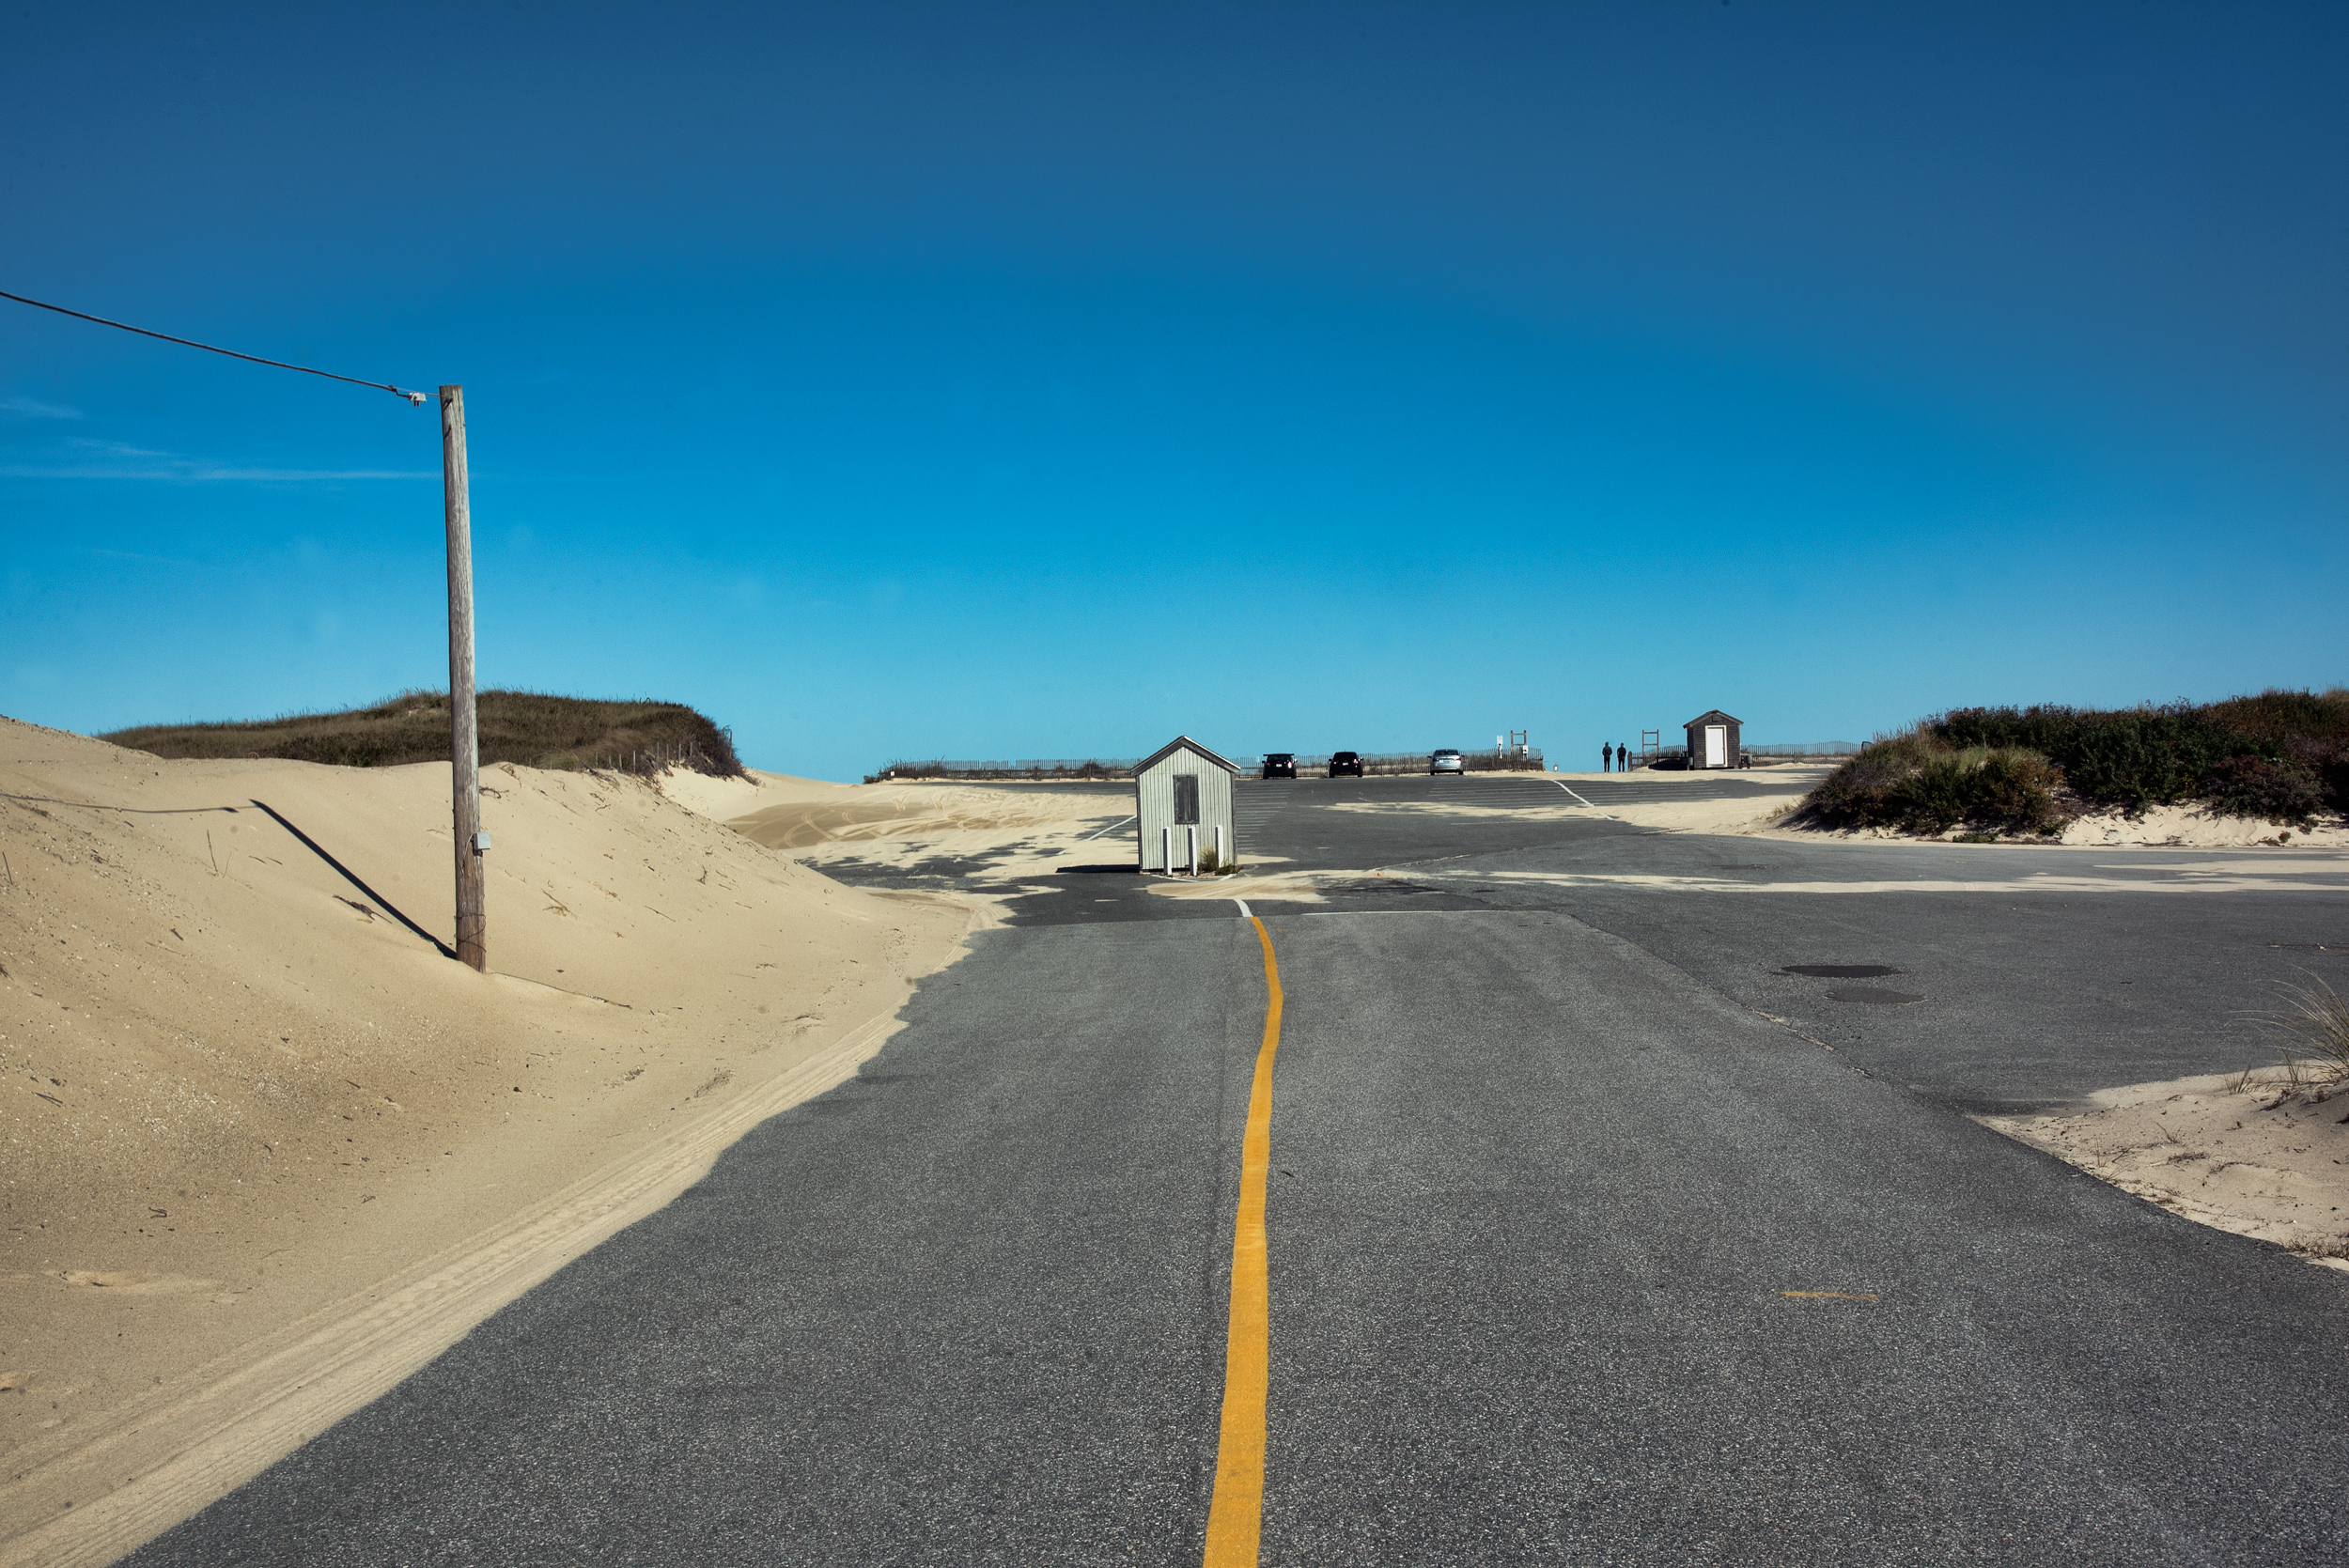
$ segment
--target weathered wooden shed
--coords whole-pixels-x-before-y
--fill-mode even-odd
[[[1228,865],[1237,856],[1233,812],[1233,782],[1240,767],[1183,735],[1136,765],[1135,775],[1139,866],[1142,871],[1172,872],[1195,869],[1210,862]]]
[[[1688,740],[1688,766],[1691,768],[1735,768],[1740,764],[1742,721],[1715,708],[1688,721],[1686,726]]]

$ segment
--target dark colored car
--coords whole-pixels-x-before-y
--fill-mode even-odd
[[[1328,766],[1328,776],[1333,778],[1344,775],[1349,775],[1359,778],[1363,776],[1363,764],[1359,753],[1351,751],[1340,751],[1331,754]]]
[[[1266,753],[1263,758],[1261,778],[1268,780],[1277,778],[1294,779],[1296,775],[1295,753]]]

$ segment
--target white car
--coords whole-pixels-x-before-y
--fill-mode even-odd
[[[1429,768],[1431,776],[1444,773],[1464,774],[1465,770],[1463,753],[1457,749],[1445,748],[1437,750],[1431,753]]]

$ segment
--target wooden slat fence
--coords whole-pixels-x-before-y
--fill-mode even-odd
[[[864,780],[869,783],[918,780],[964,780],[975,782],[1131,780],[1135,760],[1130,758],[1060,758],[1052,759],[973,760],[967,759],[894,760]]]

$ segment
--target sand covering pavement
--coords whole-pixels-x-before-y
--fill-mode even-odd
[[[477,975],[435,950],[449,939],[452,847],[445,765],[353,770],[285,761],[164,761],[83,737],[0,719],[0,1562],[102,1561],[227,1488],[423,1361],[536,1279],[680,1189],[752,1123],[841,1079],[879,1044],[916,977],[952,959],[973,918],[967,904],[847,890],[629,778],[496,767],[484,770],[490,975]]]
[[[2324,1087],[2297,1087],[2284,1081],[2282,1068],[2269,1068],[2252,1075],[2217,1075],[2106,1089],[2091,1095],[2087,1105],[2067,1112],[2030,1117],[1978,1117],[1984,1125],[2054,1156],[2111,1184],[2209,1226],[2284,1246],[2314,1262],[2349,1269],[2349,1097]]]
[[[962,865],[983,860],[990,878],[1047,877],[1077,861],[1133,862],[1130,792],[1081,792],[1011,784],[982,785],[927,783],[845,785],[755,773],[755,792],[737,784],[731,796],[703,805],[747,837],[818,867],[849,862],[903,872],[918,872],[927,863]]]
[[[1636,826],[1696,832],[1734,832],[1776,820],[1800,800],[1800,793],[1678,801],[1608,802],[1588,806],[1561,795],[1556,805],[1490,804],[1481,803],[1464,791],[1461,799],[1451,800],[1384,801],[1371,799],[1336,804],[1327,809],[1351,814],[1440,816],[1466,819],[1515,819],[1617,820]]]

